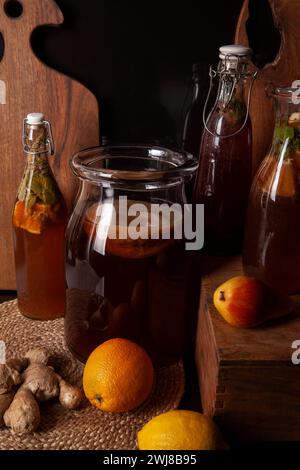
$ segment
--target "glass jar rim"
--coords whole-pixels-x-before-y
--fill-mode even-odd
[[[179,151],[159,146],[135,145],[115,145],[111,146],[102,146],[87,148],[82,150],[74,155],[70,163],[72,171],[78,178],[96,183],[101,183],[105,182],[127,184],[144,184],[148,182],[158,183],[159,181],[170,182],[180,181],[191,178],[198,166],[198,162],[191,154],[184,151]],[[126,169],[126,161],[131,160],[131,166]],[[118,163],[122,166],[118,169]],[[136,166],[132,166],[133,161]]]
[[[287,95],[287,96],[294,92],[298,89],[297,87],[285,86],[277,86],[279,87],[275,87],[274,92],[275,95],[279,95],[277,94],[283,95]]]
[[[300,103],[293,102],[293,97],[295,93],[299,94],[299,87],[287,86],[279,86],[272,88],[270,85],[269,94],[270,96],[275,99],[293,103],[294,104],[298,104]],[[268,95],[268,90],[267,93]]]

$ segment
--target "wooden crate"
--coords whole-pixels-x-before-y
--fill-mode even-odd
[[[197,332],[196,359],[202,402],[204,413],[213,416],[227,437],[239,440],[300,440],[300,365],[293,365],[291,360],[293,340],[300,339],[300,315],[296,313],[276,321],[272,321],[254,329],[237,329],[226,323],[213,306],[212,298],[215,288],[229,278],[242,273],[240,259],[229,259],[221,262],[202,278],[201,296]]]

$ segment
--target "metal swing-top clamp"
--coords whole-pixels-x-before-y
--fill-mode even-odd
[[[224,138],[229,138],[235,136],[243,130],[248,120],[251,97],[252,90],[258,71],[252,72],[248,72],[248,67],[252,54],[252,49],[241,45],[220,46],[219,55],[220,60],[216,71],[210,66],[209,74],[210,78],[210,84],[208,93],[203,110],[203,123],[206,130],[215,137]],[[230,102],[238,82],[247,78],[251,76],[251,81],[249,87],[247,99],[247,109],[243,123],[239,129],[233,133],[229,134],[219,134],[214,132],[209,129],[207,124],[212,114],[216,108],[222,84],[226,84],[226,97],[222,104],[224,111]],[[220,78],[218,87],[217,98],[214,105],[207,118],[206,117],[206,112],[212,89],[214,85],[214,78],[217,76],[221,77]]]
[[[22,138],[24,150],[25,153],[33,155],[37,155],[42,154],[48,152],[52,157],[54,154],[54,144],[51,123],[44,119],[44,114],[40,113],[30,113],[24,118],[23,123],[23,129]],[[35,126],[44,125],[46,129],[47,133],[47,137],[46,141],[47,149],[42,150],[38,151],[29,150],[26,141],[26,125],[33,125]]]

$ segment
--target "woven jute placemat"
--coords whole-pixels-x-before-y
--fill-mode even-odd
[[[54,401],[45,403],[40,405],[42,418],[38,432],[25,436],[15,436],[6,428],[0,428],[0,450],[88,450],[136,449],[136,432],[151,418],[161,413],[178,407],[184,390],[184,377],[183,364],[179,363],[156,370],[156,382],[152,394],[146,403],[133,412],[120,414],[105,413],[93,408],[85,399],[79,410],[71,411],[63,409],[60,404]],[[82,373],[83,367],[69,352],[64,344],[63,323],[62,319],[47,322],[33,321],[25,318],[19,313],[16,300],[0,304],[0,339],[6,343],[7,357],[20,356],[31,348],[40,346],[48,348],[54,354],[56,370],[70,382],[81,386]]]

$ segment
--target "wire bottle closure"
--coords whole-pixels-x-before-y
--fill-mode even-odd
[[[233,137],[243,130],[248,120],[251,97],[253,86],[258,73],[258,71],[251,73],[246,70],[247,64],[246,60],[241,61],[241,57],[232,53],[225,55],[224,59],[220,61],[217,70],[214,70],[211,66],[209,71],[210,81],[208,94],[203,109],[203,123],[205,128],[212,136],[222,138],[228,138]],[[230,134],[219,134],[213,131],[208,128],[208,122],[211,116],[216,109],[222,83],[226,83],[228,86],[227,98],[223,103],[223,109],[225,109],[231,100],[236,86],[239,81],[244,79],[251,76],[251,81],[249,87],[247,99],[247,108],[244,120],[242,124],[238,130]],[[214,79],[217,75],[220,77],[217,95],[214,105],[207,118],[206,117],[207,106],[209,101],[214,83]],[[235,63],[235,68],[231,67],[233,63]]]
[[[51,124],[49,121],[45,120],[40,124],[37,125],[42,125],[46,128],[47,134],[46,145],[47,143],[47,148],[46,152],[48,152],[52,157],[54,154],[54,144],[52,130]],[[28,124],[26,117],[23,121],[23,132],[22,139],[23,143],[24,151],[27,154],[37,155],[45,153],[45,150],[37,151],[33,151],[29,149],[28,148],[25,137],[26,135],[26,125],[31,125],[33,124]]]

